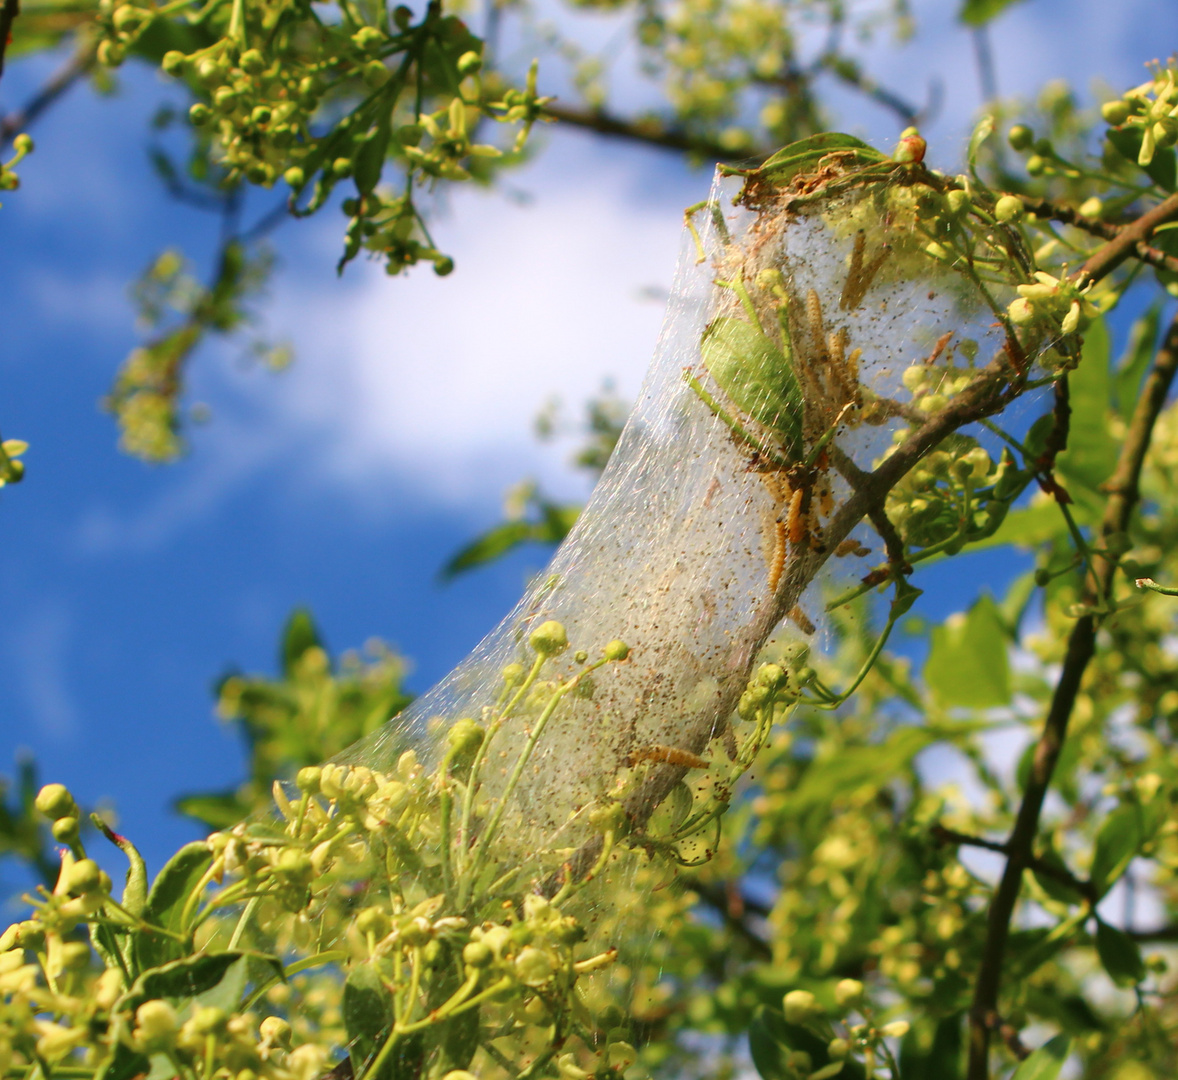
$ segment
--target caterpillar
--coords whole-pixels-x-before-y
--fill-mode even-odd
[[[706,769],[711,764],[704,758],[687,750],[656,744],[653,744],[631,751],[627,758],[627,763],[630,767],[645,762],[660,763],[692,768]]]

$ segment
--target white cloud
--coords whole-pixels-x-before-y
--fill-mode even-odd
[[[363,486],[387,483],[391,475],[421,498],[453,504],[498,500],[502,486],[528,472],[545,474],[546,481],[570,486],[560,454],[538,446],[531,433],[533,416],[555,393],[572,413],[610,377],[627,397],[636,394],[662,323],[662,305],[643,296],[644,287],[669,285],[680,245],[681,209],[691,188],[706,194],[707,174],[672,173],[671,189],[652,198],[638,189],[643,163],[567,136],[555,139],[541,164],[512,179],[536,193],[525,206],[493,194],[466,191],[453,198],[457,230],[442,222],[442,244],[457,257],[454,275],[440,281],[426,267],[392,280],[373,264],[349,269],[344,287],[312,288],[304,277],[283,290],[272,322],[297,341],[298,362],[275,395],[273,409],[283,426],[308,433],[319,474]]]
[[[37,725],[42,733],[60,740],[76,734],[78,711],[67,686],[67,653],[73,620],[67,607],[61,601],[49,601],[26,622],[9,633],[9,651],[16,658],[26,700]]]

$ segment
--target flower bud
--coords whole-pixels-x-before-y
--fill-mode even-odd
[[[13,140],[13,148],[16,153],[24,156],[33,152],[34,148],[34,143],[30,136],[25,133],[19,133]]]
[[[1030,301],[1022,296],[1008,304],[1007,314],[1013,324],[1018,325],[1026,325],[1034,319],[1034,309]]]
[[[892,156],[895,161],[905,163],[920,163],[923,159],[928,146],[915,127],[909,127],[901,133],[900,140]]]
[[[624,807],[618,802],[611,802],[605,805],[595,808],[588,815],[588,820],[593,827],[603,832],[611,832],[620,833],[626,830],[629,820]]]
[[[530,636],[529,643],[534,650],[541,655],[549,656],[558,654],[566,649],[568,645],[566,630],[562,624],[554,620],[548,620],[540,625]]]
[[[907,1034],[910,1029],[910,1023],[905,1020],[898,1020],[884,1025],[880,1030],[881,1035],[887,1038],[902,1038]]]
[[[68,816],[77,816],[78,811],[76,803],[72,795],[64,785],[55,783],[43,786],[38,793],[35,800],[35,806],[39,811],[52,820],[56,820]]]
[[[13,950],[19,946],[20,938],[20,924],[11,924],[0,935],[0,954]]]
[[[467,966],[478,969],[488,966],[494,958],[494,954],[490,946],[482,941],[471,941],[463,949],[463,961]]]
[[[306,853],[295,848],[286,848],[279,854],[275,867],[275,875],[294,885],[308,885],[314,873],[314,869],[310,858]]]
[[[1132,108],[1128,102],[1122,99],[1105,102],[1101,108],[1102,117],[1109,125],[1118,126],[1123,125],[1132,113]]]
[[[836,1061],[840,1061],[846,1057],[850,1050],[850,1044],[846,1039],[836,1038],[829,1043],[827,1050],[830,1057]]]
[[[755,682],[771,691],[776,691],[784,688],[788,683],[788,678],[784,669],[780,665],[769,663],[760,665],[755,676]]]
[[[380,59],[373,59],[364,65],[361,71],[361,77],[366,86],[372,89],[377,89],[387,81],[391,73],[386,65]]]
[[[440,277],[445,277],[452,273],[455,264],[453,259],[448,256],[442,255],[433,260],[433,268],[436,275]]]
[[[96,54],[98,61],[105,66],[112,67],[119,67],[125,58],[125,52],[122,46],[109,40],[103,40],[99,45]]]
[[[994,210],[994,215],[997,220],[1005,223],[1018,221],[1024,216],[1025,210],[1021,199],[1013,195],[1005,195],[997,200]]]
[[[139,1044],[147,1051],[167,1051],[174,1043],[179,1024],[175,1009],[165,1001],[156,999],[146,1002],[137,1009],[135,1035]]]
[[[340,156],[332,162],[330,168],[333,175],[338,178],[346,178],[351,174],[353,166],[353,161],[349,158]]]
[[[859,980],[847,978],[839,981],[835,986],[834,993],[836,1004],[844,1010],[855,1006],[861,1001],[864,993],[864,984]]]
[[[967,212],[971,208],[972,202],[970,196],[966,191],[958,189],[953,189],[948,192],[945,197],[946,204],[950,212],[955,216],[960,216]]]
[[[239,64],[242,70],[246,73],[252,75],[260,74],[266,68],[266,62],[262,53],[257,48],[251,48],[244,52],[240,57]]]
[[[468,51],[459,57],[456,65],[459,74],[465,77],[473,75],[480,71],[483,61],[479,53],[474,51]]]
[[[352,35],[352,40],[358,49],[371,55],[381,50],[385,37],[375,26],[364,26]]]
[[[61,952],[61,964],[63,969],[69,971],[79,971],[84,969],[88,966],[91,956],[91,949],[88,943],[78,941],[70,941],[63,944]]]
[[[482,744],[485,734],[484,730],[477,722],[470,718],[464,718],[459,720],[452,726],[447,734],[447,742],[456,756],[463,757],[473,756]]]
[[[292,1033],[292,1028],[289,1022],[282,1017],[270,1016],[262,1020],[259,1029],[261,1037],[273,1045],[289,1046]]]
[[[621,1071],[626,1069],[637,1060],[637,1052],[631,1044],[623,1041],[610,1043],[606,1057],[611,1068]]]
[[[423,917],[419,916],[410,920],[400,928],[400,937],[405,944],[411,947],[419,947],[427,943],[431,938],[431,927],[429,921]]]
[[[196,1009],[190,1020],[194,1031],[201,1035],[217,1034],[225,1030],[229,1017],[224,1009],[214,1006],[203,1006]]]
[[[1046,170],[1047,161],[1038,154],[1030,156],[1026,163],[1026,169],[1029,175],[1033,177],[1041,176]]]
[[[206,125],[212,118],[212,112],[208,105],[201,102],[197,102],[190,107],[189,114],[190,121],[193,125],[198,127]]]
[[[535,947],[529,946],[521,950],[515,961],[515,973],[522,983],[529,986],[539,986],[549,981],[553,973],[553,965],[547,953]]]
[[[385,911],[378,907],[369,907],[360,911],[355,918],[356,929],[361,933],[366,935],[370,933],[377,939],[383,938],[390,932],[391,924],[389,917]]]
[[[161,63],[161,68],[167,74],[173,76],[179,76],[183,73],[187,60],[186,54],[178,50],[170,50],[164,54]]]
[[[284,171],[284,180],[293,190],[298,191],[305,185],[306,181],[304,170],[297,166],[293,166]],[[310,775],[313,770],[315,774],[315,786],[318,787],[318,770],[313,767],[307,767],[299,771],[299,778],[305,773]],[[304,787],[300,778],[299,786],[305,790],[310,790]]]
[[[803,990],[792,990],[783,997],[783,1006],[786,1021],[791,1024],[804,1024],[811,1019],[822,1014],[823,1010],[815,997],[811,992]]]
[[[1013,149],[1020,152],[1028,149],[1033,145],[1034,137],[1032,129],[1024,124],[1016,124],[1009,129],[1007,138],[1010,145]]]
[[[86,895],[101,890],[104,876],[97,863],[90,859],[83,859],[68,867],[63,866],[64,887],[66,891],[74,895]]]
[[[272,111],[270,107],[265,105],[258,105],[252,111],[250,115],[251,122],[258,125],[265,125],[272,119]]]
[[[609,642],[606,646],[603,655],[606,660],[612,662],[626,660],[629,654],[629,646],[623,641],[616,639]]]

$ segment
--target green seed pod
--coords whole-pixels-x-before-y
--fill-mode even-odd
[[[261,73],[266,67],[266,61],[261,51],[255,48],[251,48],[242,54],[240,58],[239,63],[241,70],[251,75],[256,75]]]
[[[1132,114],[1133,110],[1129,103],[1122,99],[1105,102],[1101,108],[1102,117],[1110,126],[1121,126]]]
[[[187,63],[187,58],[184,53],[178,50],[170,50],[164,54],[161,63],[161,69],[170,76],[179,76],[183,74]]]
[[[196,69],[197,76],[204,83],[210,86],[219,84],[223,81],[225,69],[224,65],[217,60],[207,56],[199,62]]]
[[[38,793],[35,800],[36,809],[48,817],[54,820],[69,816],[76,816],[78,812],[76,803],[72,795],[64,785],[55,783],[43,786]]]
[[[472,968],[479,969],[484,968],[490,964],[494,958],[493,950],[486,944],[481,941],[471,941],[463,949],[463,960],[466,965]]]
[[[850,1050],[850,1044],[846,1039],[836,1038],[831,1041],[828,1046],[827,1051],[830,1057],[836,1061],[841,1061],[846,1058]]]
[[[285,171],[284,176],[284,180],[290,187],[296,191],[300,190],[306,183],[306,177],[303,169],[297,166],[292,166]],[[308,769],[304,769],[299,772],[300,779],[304,772],[308,772]]]
[[[1045,159],[1036,153],[1027,159],[1026,165],[1026,169],[1029,175],[1033,177],[1041,176],[1046,170],[1047,163]]]
[[[784,669],[780,665],[769,663],[760,665],[755,676],[755,681],[758,685],[763,686],[770,691],[776,691],[784,688],[788,683],[788,678]]]
[[[247,177],[252,183],[260,185],[266,185],[273,181],[273,168],[264,162],[259,161],[253,163],[247,168],[246,173]]]
[[[448,276],[453,271],[455,263],[451,257],[442,255],[436,258],[433,263],[433,268],[436,275],[440,277]]]
[[[308,794],[314,794],[319,791],[322,772],[321,768],[317,766],[308,766],[300,769],[296,776],[296,784],[300,790]],[[288,170],[287,183],[292,182],[289,174],[292,170]]]
[[[475,75],[482,68],[482,58],[479,53],[473,51],[469,51],[461,55],[457,62],[457,69],[460,75],[465,76]]]
[[[1048,138],[1044,137],[1036,140],[1034,144],[1035,153],[1048,158],[1054,157],[1055,153],[1052,141]]]
[[[273,1045],[289,1046],[292,1034],[291,1024],[284,1018],[277,1016],[270,1016],[263,1019],[259,1027],[259,1031],[263,1039]]]
[[[1033,145],[1034,137],[1032,129],[1024,124],[1016,124],[1009,129],[1007,136],[1009,145],[1016,151],[1025,151]]]
[[[556,655],[568,648],[568,640],[564,625],[554,620],[548,620],[540,625],[530,636],[529,641],[532,648],[538,653],[547,656]]]
[[[997,200],[994,210],[994,216],[998,221],[1006,223],[1019,221],[1025,215],[1025,209],[1021,199],[1013,195],[1005,195]]]
[[[51,825],[51,831],[54,839],[61,843],[71,845],[77,842],[80,836],[79,822],[77,817],[67,816],[58,819]]]
[[[347,216],[352,217],[356,215],[360,208],[360,200],[353,198],[347,198],[341,204],[341,210]]]

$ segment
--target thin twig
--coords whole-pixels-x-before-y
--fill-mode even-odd
[[[557,121],[607,135],[696,155],[725,162],[758,162],[767,158],[772,151],[753,148],[733,149],[707,137],[694,135],[678,127],[667,125],[655,118],[631,120],[619,117],[601,110],[578,109],[552,102],[543,107],[543,115]]]
[[[1033,862],[1033,850],[1042,806],[1067,733],[1068,724],[1087,665],[1093,657],[1100,609],[1106,609],[1117,564],[1098,553],[1084,585],[1084,599],[1092,610],[1078,618],[1069,636],[1062,670],[1032,761],[1030,775],[1010,838],[1005,845],[1008,857],[1003,875],[991,901],[987,922],[987,934],[970,1013],[969,1063],[966,1080],[988,1080],[990,1035],[997,1011],[999,989],[1011,918],[1021,889],[1023,873]],[[1113,473],[1105,487],[1108,497],[1099,530],[1103,551],[1110,536],[1125,532],[1139,497],[1139,478],[1155,425],[1178,367],[1178,317],[1172,322],[1137,403]],[[1089,260],[1082,272],[1093,275],[1111,272],[1129,254],[1133,240],[1123,243],[1124,232]],[[1166,213],[1178,214],[1178,199],[1168,199],[1153,214],[1172,204]],[[1139,236],[1149,234],[1137,222],[1124,231]]]
[[[6,147],[16,135],[24,131],[48,108],[88,72],[95,62],[94,48],[84,45],[45,82],[21,108],[0,118],[0,148]]]

